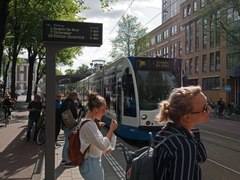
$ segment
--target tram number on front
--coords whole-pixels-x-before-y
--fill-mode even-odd
[[[137,67],[140,69],[155,69],[164,70],[168,70],[170,67],[169,61],[163,60],[151,60],[148,59],[144,60],[139,60],[137,64]]]

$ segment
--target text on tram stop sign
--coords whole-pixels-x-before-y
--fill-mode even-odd
[[[102,24],[100,23],[91,23],[81,22],[61,21],[56,21],[46,20],[44,21],[43,22],[43,42],[47,42],[66,43],[70,43],[83,46],[98,46],[102,45]]]

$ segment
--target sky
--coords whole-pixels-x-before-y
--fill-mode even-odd
[[[111,40],[115,38],[117,34],[118,27],[117,22],[119,22],[121,18],[124,14],[129,14],[137,17],[139,22],[144,26],[142,27],[147,27],[147,32],[150,32],[161,24],[161,4],[162,0],[113,0],[114,2],[110,3],[111,9],[110,11],[102,11],[100,4],[100,0],[86,0],[84,4],[88,6],[92,9],[81,12],[79,16],[87,18],[84,22],[99,23],[103,23],[103,44],[99,47],[83,47],[83,53],[74,60],[74,64],[70,67],[66,66],[61,68],[62,72],[68,69],[76,69],[83,64],[90,66],[91,60],[104,60],[106,63],[112,59],[109,56],[111,49]]]

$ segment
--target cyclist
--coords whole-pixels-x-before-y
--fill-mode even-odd
[[[8,118],[12,119],[10,118],[12,118],[11,115],[12,108],[15,106],[15,102],[11,97],[9,93],[6,93],[4,96],[4,101],[3,99],[2,105],[4,109],[4,117],[6,125],[6,126],[9,125],[9,120]]]

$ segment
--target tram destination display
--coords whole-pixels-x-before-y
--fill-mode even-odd
[[[137,63],[136,66],[137,69],[150,69],[163,70],[167,70],[171,69],[171,67],[173,64],[173,62],[169,60],[159,59],[153,59],[155,60],[149,59],[139,59],[135,62]]]
[[[45,20],[47,21],[43,21],[43,42],[70,43],[78,45],[87,46],[100,46],[102,43],[102,24],[100,23],[91,23],[81,22],[61,21],[57,21]]]

